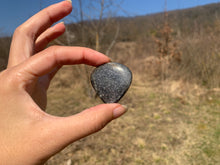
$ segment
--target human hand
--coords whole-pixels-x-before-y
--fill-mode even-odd
[[[72,9],[71,2],[64,1],[46,8],[32,17],[27,21],[16,29],[11,45],[8,65],[7,69],[0,73],[0,161],[0,165],[31,165],[42,164],[52,156],[64,148],[71,143],[81,138],[98,131],[104,127],[109,122],[125,113],[126,109],[119,104],[104,104],[93,107],[73,116],[65,117],[58,117],[50,115],[45,112],[46,104],[46,93],[50,82],[57,71],[62,65],[85,64],[96,66],[109,62],[109,58],[102,54],[88,48],[74,47],[54,46],[44,49],[49,42],[61,35],[66,30],[63,22],[51,27],[50,26],[54,23],[70,13]]]

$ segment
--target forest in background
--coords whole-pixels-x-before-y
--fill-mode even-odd
[[[108,55],[117,42],[135,42],[135,57],[144,59],[149,56],[168,56],[174,54],[171,56],[179,56],[177,66],[175,62],[165,68],[167,73],[163,76],[166,77],[182,78],[185,80],[195,80],[198,84],[210,87],[220,87],[220,67],[219,63],[220,55],[220,43],[219,39],[220,33],[220,4],[210,4],[212,5],[201,6],[189,9],[172,11],[165,13],[159,13],[150,15],[133,17],[111,17],[85,21],[67,25],[67,32],[52,44],[78,46],[84,46],[92,48],[107,54]],[[6,66],[9,50],[11,38],[9,37],[0,38],[0,70],[4,69]],[[168,53],[162,54],[160,49],[164,49]],[[121,55],[113,55],[116,61]],[[161,64],[154,66],[157,71]],[[158,73],[155,75],[160,75],[166,73]]]

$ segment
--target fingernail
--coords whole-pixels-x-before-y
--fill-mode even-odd
[[[122,105],[113,110],[113,115],[114,119],[118,118],[119,117],[122,115],[127,112],[127,106],[126,105]]]
[[[72,3],[72,0],[65,0],[67,1],[71,3]]]
[[[60,24],[64,24],[64,25],[66,24],[62,21],[61,23],[60,21]]]

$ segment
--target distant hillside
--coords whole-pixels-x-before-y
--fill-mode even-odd
[[[203,30],[212,30],[208,28],[214,28],[216,25],[216,21],[219,21],[220,17],[220,3],[217,3],[213,4],[187,9],[181,10],[177,10],[168,12],[169,22],[174,30],[175,31],[181,33],[183,36],[188,35],[192,35],[192,33],[197,32]],[[141,37],[149,35],[157,29],[163,24],[164,20],[164,13],[159,13],[155,14],[143,16],[141,16],[130,18],[119,18],[119,19],[121,23],[121,30],[120,39],[129,40],[134,40]]]
[[[120,17],[112,18],[109,24],[105,25],[108,20],[103,21],[104,26],[104,31],[102,31],[102,37],[101,41],[103,45],[111,43],[117,30],[117,27],[119,24],[120,28],[119,36],[117,37],[117,41],[135,41],[142,38],[151,37],[153,33],[159,30],[163,24],[164,20],[164,13],[158,13],[156,14],[148,15],[144,16],[130,17]],[[169,22],[175,33],[180,36],[181,35],[185,37],[193,34],[194,33],[199,33],[202,31],[212,31],[218,25],[218,21],[220,17],[220,3],[216,3],[209,5],[201,6],[194,8],[172,11],[168,12]],[[70,24],[67,26],[68,32],[67,34],[60,38],[63,44],[76,45],[82,45],[90,47],[94,47],[95,37],[95,33],[92,29],[92,23],[88,21],[84,21],[86,22],[75,24]],[[82,40],[82,24],[84,27],[84,37]],[[70,32],[72,35],[70,38]]]
[[[185,36],[186,35],[190,35],[195,32],[202,30],[208,30],[217,26],[216,21],[220,19],[220,3],[209,4],[211,5],[200,6],[196,7],[182,10],[177,10],[168,12],[169,18],[169,22],[176,32],[178,32]],[[154,14],[142,16],[132,17],[118,17],[113,19],[120,23],[120,31],[118,41],[134,41],[139,38],[145,37],[150,35],[162,25],[164,20],[164,13],[158,13]],[[80,26],[77,24],[69,24],[68,26],[70,31],[74,32],[75,37],[79,37],[74,39],[76,43],[80,40],[79,38]],[[87,39],[88,45],[91,45],[91,36],[87,35]],[[110,29],[106,31],[110,33],[110,35],[115,35],[110,32],[116,25],[115,25],[114,23]],[[87,26],[91,26],[89,22],[83,23]],[[0,49],[2,49],[2,45],[0,45]]]
[[[187,50],[186,47],[190,45],[197,44],[193,47],[199,49],[204,48],[203,44],[208,48],[202,52],[209,53],[207,49],[215,49],[215,52],[218,52],[219,45],[215,45],[218,43],[218,36],[220,33],[220,3],[213,4],[188,9],[172,11],[168,12],[168,21],[170,26],[173,30],[172,35],[175,40],[180,41],[184,41],[179,45],[180,49],[184,50],[183,54],[186,58],[190,52],[199,52],[196,50]],[[119,34],[117,38],[117,42],[126,42],[133,41],[138,42],[139,47],[137,53],[147,55],[156,54],[157,52],[154,41],[152,40],[152,36],[158,35],[158,31],[163,27],[164,19],[164,13],[158,13],[156,14],[148,15],[144,16],[130,17],[129,18],[123,17],[112,18],[111,23],[107,26],[106,26],[104,31],[102,32],[101,47],[100,51],[105,52],[108,47],[111,43],[114,38],[116,32],[119,24]],[[91,22],[83,22],[84,28],[84,38],[82,38],[81,32],[82,28],[80,23],[76,24],[71,24],[67,25],[68,32],[66,32],[63,36],[59,38],[59,42],[55,43],[66,45],[77,45],[89,47],[94,48],[95,40],[95,35],[94,31],[91,31]],[[10,43],[10,37],[0,38],[0,69],[5,68],[9,51]],[[199,43],[194,40],[196,37],[199,42],[203,41],[203,43]],[[189,41],[195,41],[194,43],[190,43]],[[108,21],[104,20],[103,24]]]
[[[10,47],[11,38],[9,37],[2,37],[4,38],[0,38],[0,71],[4,69],[4,67],[5,69],[7,65],[7,61]]]

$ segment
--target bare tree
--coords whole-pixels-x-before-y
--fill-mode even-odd
[[[111,43],[107,49],[105,54],[108,56],[109,56],[110,51],[113,47],[115,44],[119,34],[120,30],[120,26],[118,23],[117,28],[117,29],[114,37]]]
[[[11,38],[9,37],[0,37],[0,71],[6,68],[7,64],[8,57],[9,53]],[[4,31],[3,30],[2,35],[4,35]],[[0,32],[1,34],[1,29]]]
[[[119,25],[115,19],[112,18],[116,16],[116,14],[119,9],[120,3],[123,1],[117,3],[113,0],[97,0],[89,1],[89,3],[84,2],[84,6],[83,7],[82,2],[83,0],[77,0],[81,2],[79,3],[80,17],[80,21],[82,33],[82,38],[86,37],[85,36],[85,30],[88,34],[89,31],[89,35],[92,36],[95,46],[94,45],[95,50],[99,51],[101,50],[105,52],[114,46],[113,41],[116,41],[119,31]],[[104,40],[106,41],[107,37],[109,42],[108,44],[113,45],[109,47],[104,50],[102,49],[103,41]],[[110,33],[109,27],[111,27],[111,31],[113,32],[114,30],[115,35],[109,36],[108,35],[109,31]],[[84,26],[85,19],[87,21],[89,26]]]
[[[80,26],[81,34],[81,40],[83,46],[85,43],[85,35],[84,28],[85,30],[84,25],[84,19],[83,8],[83,4],[82,0],[78,0],[79,6],[79,10],[80,20],[80,24],[79,22]]]
[[[65,22],[69,22],[69,25],[66,26],[66,31],[64,36],[56,40],[55,42],[60,45],[78,45],[92,48],[98,51],[102,51],[108,55],[115,44],[117,40],[120,30],[119,24],[115,18],[117,12],[121,9],[120,5],[123,1],[105,0],[94,0],[90,1],[84,0],[73,0],[73,10],[70,16],[65,19]],[[90,87],[90,78],[89,74],[91,69],[86,66],[79,66],[78,70],[83,77],[86,81],[85,86],[86,91],[88,95],[92,96]]]

